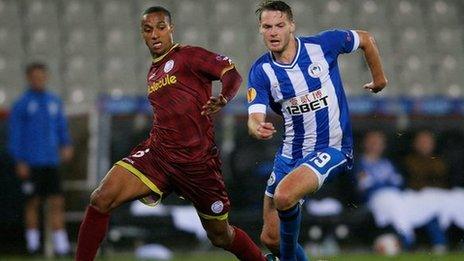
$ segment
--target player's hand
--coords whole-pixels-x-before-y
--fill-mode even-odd
[[[60,152],[61,156],[61,160],[66,163],[71,161],[71,158],[72,160],[74,154],[74,150],[72,146],[66,146],[60,149],[62,150]]]
[[[255,137],[259,139],[265,140],[270,139],[272,138],[274,133],[276,133],[275,127],[274,127],[272,123],[268,122],[261,122],[257,127],[255,133]]]
[[[227,100],[222,94],[218,94],[220,95],[217,97],[210,97],[210,98],[207,102],[202,108],[201,116],[202,115],[209,115],[214,114],[216,113],[226,105],[228,101]]]
[[[377,93],[381,91],[386,86],[387,82],[386,80],[382,80],[384,81],[377,82],[371,81],[373,82],[368,83],[363,86],[364,89],[368,90],[373,93]]]
[[[23,162],[20,162],[16,164],[16,173],[19,179],[20,178],[22,180],[26,180],[29,178],[30,174],[30,170],[29,165]]]

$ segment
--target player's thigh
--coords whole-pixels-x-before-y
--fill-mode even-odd
[[[175,164],[175,171],[171,173],[170,180],[177,193],[192,203],[196,209],[200,217],[205,219],[222,220],[227,219],[230,208],[230,201],[226,190],[224,181],[220,167],[220,162],[218,158],[214,158],[202,163],[186,164]]]
[[[324,183],[332,179],[338,175],[345,172],[351,168],[351,158],[347,157],[347,155],[341,151],[332,147],[328,147],[312,153],[305,157],[300,163],[300,168],[304,169],[307,173],[311,173],[317,177],[317,186],[314,190],[309,192],[314,192],[321,188]]]
[[[284,156],[278,155],[275,157],[273,169],[271,173],[267,182],[266,190],[265,191],[265,195],[271,198],[273,198],[277,187],[280,183],[297,165],[296,165],[299,161],[286,158]]]
[[[108,210],[118,206],[123,203],[150,195],[151,191],[149,187],[145,185],[142,181],[125,168],[115,164],[102,180],[96,190],[92,193],[91,200],[91,204]]]
[[[278,209],[285,209],[292,206],[297,203],[297,201],[307,195],[315,192],[320,189],[326,180],[332,178],[341,172],[345,171],[348,163],[348,159],[344,153],[332,147],[328,147],[314,152],[310,154],[298,162],[298,166],[282,179],[276,189],[275,201]]]
[[[64,210],[65,200],[64,202],[64,197],[61,195],[51,195],[46,198],[46,201],[49,207],[52,211],[60,211]]]
[[[299,166],[284,177],[278,185],[277,185],[274,196],[274,202],[277,209],[284,210],[289,208],[293,206],[299,202],[303,197],[317,190],[318,184],[318,179],[315,173],[310,169],[304,166]]]
[[[274,203],[272,198],[266,195],[265,194],[263,202],[263,227],[261,235],[261,241],[266,244],[278,243],[279,239],[279,229],[280,223],[277,210]]]
[[[41,199],[39,196],[29,196],[26,201],[25,206],[26,211],[38,211],[39,207],[40,207],[40,203]]]

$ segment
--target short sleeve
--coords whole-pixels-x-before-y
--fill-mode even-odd
[[[198,47],[192,47],[191,53],[190,51],[188,55],[190,55],[189,60],[192,70],[206,77],[210,80],[220,80],[223,74],[229,70],[235,67],[231,60],[226,56],[214,53],[202,48]]]
[[[247,91],[248,111],[249,114],[254,113],[266,113],[267,106],[269,105],[269,86],[270,84],[268,79],[263,74],[262,70],[257,66],[253,66],[250,70],[247,87]]]
[[[327,46],[330,50],[337,54],[350,53],[356,51],[359,47],[359,36],[357,32],[353,30],[344,30],[334,29],[336,30],[325,31],[320,34],[323,44]]]

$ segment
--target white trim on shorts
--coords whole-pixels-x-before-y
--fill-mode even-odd
[[[343,164],[348,161],[345,159],[338,164],[333,166],[327,170],[325,177],[316,169],[312,166],[307,163],[305,163],[301,164],[311,169],[316,175],[318,179],[318,190],[322,187],[323,183],[332,170],[337,167]]]
[[[265,195],[271,198],[273,198],[274,195],[270,193],[266,190],[265,191]]]

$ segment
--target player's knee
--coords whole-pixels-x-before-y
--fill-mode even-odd
[[[279,249],[279,239],[278,234],[274,234],[264,231],[263,231],[260,236],[261,243],[271,250],[275,249]]]
[[[276,207],[277,210],[285,210],[291,208],[294,204],[295,206],[295,200],[290,193],[282,191],[276,191],[276,193],[274,195],[274,203]]]
[[[51,209],[55,211],[58,211],[63,210],[65,205],[64,198],[60,196],[52,196],[49,201]]]
[[[214,246],[221,248],[225,248],[229,246],[232,242],[233,239],[232,239],[231,235],[228,234],[227,231],[218,231],[214,232],[208,232],[207,234],[209,239]]]
[[[106,193],[97,188],[91,195],[90,200],[90,205],[102,213],[109,213],[112,209],[111,204],[112,206],[113,201],[111,197]]]
[[[26,206],[26,208],[33,209],[38,209],[40,206],[40,199],[37,197],[35,197],[27,201]]]

